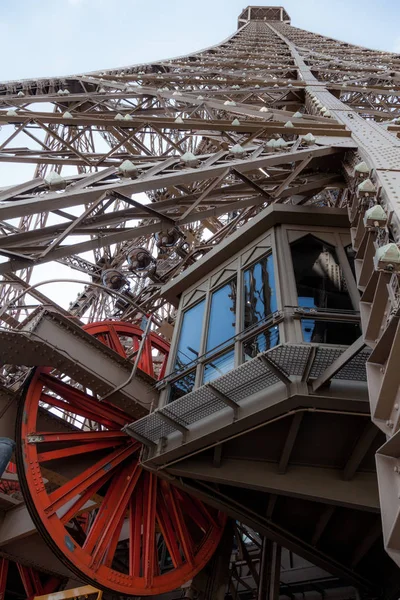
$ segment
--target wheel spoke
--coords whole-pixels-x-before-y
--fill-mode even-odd
[[[137,463],[126,465],[119,475],[113,483],[110,496],[103,503],[99,511],[102,512],[99,522],[104,521],[105,523],[101,530],[101,535],[96,539],[91,531],[85,543],[84,547],[89,551],[93,547],[92,558],[92,567],[100,566],[109,545],[114,543],[115,547],[119,537],[115,541],[115,533],[124,516],[131,496],[141,473],[141,468]],[[96,529],[100,528],[97,525]],[[96,519],[93,528],[96,523]]]
[[[108,448],[118,447],[124,444],[125,440],[114,441],[109,441],[88,443],[70,447],[59,450],[48,451],[38,454],[38,459],[41,463],[70,457],[74,455],[84,454]]]
[[[113,405],[107,402],[100,402],[93,397],[52,376],[44,373],[41,377],[46,386],[66,400],[72,406],[76,406],[84,408],[97,415],[113,421],[122,427],[131,420],[130,416]]]
[[[38,574],[34,569],[30,567],[26,567],[18,563],[17,562],[17,567],[20,575],[27,598],[32,598],[37,595],[42,593],[43,589]]]
[[[18,571],[24,588],[24,590],[27,597],[28,598],[29,598],[34,595],[34,592],[31,580],[30,580],[28,568],[18,563],[17,564]]]
[[[157,490],[157,478],[151,473],[145,473],[144,501],[143,522],[143,571],[146,587],[150,587],[152,584],[154,573],[155,543],[156,502]]]
[[[39,432],[34,434],[34,443],[42,443],[73,442],[86,442],[105,441],[109,440],[112,441],[121,439],[126,440],[128,435],[121,431],[74,431],[69,433],[57,432]],[[31,441],[28,435],[28,442]]]
[[[110,478],[114,472],[110,471],[103,475],[103,477],[99,479],[86,489],[68,509],[61,518],[62,523],[66,524],[79,513],[84,506],[98,491]],[[95,508],[96,504],[92,507]]]
[[[141,572],[141,537],[142,527],[143,505],[143,486],[138,486],[131,498],[129,505],[129,528],[129,575],[139,577]],[[143,474],[141,479],[144,479]]]
[[[221,526],[220,525],[217,519],[217,516],[213,514],[212,509],[208,505],[204,503],[194,496],[190,496],[187,494],[184,495],[189,499],[191,503],[198,507],[199,511],[204,514],[207,522],[211,525],[217,529]]]
[[[182,509],[185,513],[190,516],[191,520],[205,533],[208,529],[210,525],[205,516],[191,500],[188,496],[180,496],[181,503]]]
[[[159,491],[157,502],[157,521],[172,561],[175,568],[179,567],[182,563],[182,559],[176,539],[176,534],[173,529],[171,519],[165,504],[163,494]]]
[[[120,470],[114,474],[111,480],[104,498],[88,534],[83,547],[90,555],[94,550],[102,532],[109,518],[117,497],[115,490],[120,488],[119,487],[123,477],[123,472]]]
[[[41,393],[41,399],[44,403],[48,404],[65,412],[70,413],[81,416],[88,420],[95,422],[106,427],[111,430],[115,429],[120,431],[121,427],[117,423],[113,422],[108,419],[100,417],[96,414],[92,412],[88,411],[77,405],[73,406],[67,402],[54,397],[47,394]]]
[[[165,376],[168,360],[168,355],[169,354],[165,353],[158,376],[159,381],[160,380],[164,378]]]
[[[52,432],[40,432],[28,437],[28,443],[37,443],[35,444],[47,443],[56,444],[68,442],[81,442],[80,444],[69,446],[65,448],[38,453],[38,461],[42,463],[47,461],[59,459],[71,456],[119,446],[126,442],[127,438],[126,433],[119,431],[92,431],[90,432],[78,431],[68,433]]]
[[[175,529],[178,534],[183,553],[186,560],[189,564],[193,564],[194,562],[193,544],[185,523],[179,502],[176,496],[175,490],[164,482],[162,482],[164,485],[165,499],[169,513],[171,516],[172,522]]]
[[[140,368],[147,373],[152,377],[154,377],[153,363],[152,356],[152,350],[150,340],[146,339],[144,343],[144,346],[141,358],[139,364]]]
[[[45,510],[48,516],[52,514],[70,500],[83,491],[89,486],[103,476],[105,471],[112,470],[136,450],[139,444],[129,444],[127,447],[119,448],[109,455],[105,457],[92,466],[88,468],[82,473],[66,483],[49,495],[49,503]]]
[[[111,567],[114,558],[122,528],[127,516],[123,514],[113,534],[112,535],[111,540],[104,556],[103,564],[108,567]]]
[[[153,565],[154,577],[158,577],[160,574],[160,566],[158,554],[157,541],[157,537],[155,537],[154,540],[154,560]]]
[[[110,326],[109,330],[108,341],[108,345],[116,352],[122,356],[126,357],[126,353],[124,348],[120,341],[120,340],[113,326]]]
[[[177,494],[180,500],[186,514],[190,516],[190,517],[204,533],[208,531],[211,525],[212,526],[218,527],[218,524],[206,505],[195,497],[177,490]]]
[[[35,568],[29,567],[30,575],[34,590],[34,595],[41,595],[43,592],[43,588],[40,579],[38,571],[37,572]]]

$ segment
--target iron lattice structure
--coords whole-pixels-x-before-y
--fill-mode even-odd
[[[108,319],[136,323],[150,312],[162,332],[166,322],[173,325],[174,311],[161,295],[161,287],[241,229],[243,225],[273,205],[326,209],[348,209],[361,301],[363,340],[331,364],[313,385],[316,391],[367,344],[373,350],[367,365],[372,419],[389,440],[377,457],[384,539],[390,556],[398,563],[397,475],[398,471],[398,351],[400,336],[399,316],[400,154],[400,55],[366,49],[292,27],[283,7],[247,7],[239,17],[238,30],[224,42],[184,57],[61,78],[7,82],[0,85],[1,162],[34,167],[34,178],[0,188],[1,315],[4,339],[12,342],[39,305],[55,309],[59,317],[49,317],[79,337],[78,324]],[[72,268],[70,280],[86,277],[87,285],[67,310],[50,299],[37,283],[36,268],[49,264],[49,273],[57,272],[58,264]],[[175,587],[201,568],[210,557],[210,547],[186,569],[185,533],[180,530],[183,557],[169,547],[177,572],[181,566],[183,577],[154,587],[153,550],[148,547],[142,583],[131,592],[147,595]],[[382,531],[376,527],[349,567],[333,568],[366,588],[365,577],[356,568]],[[45,382],[54,395],[47,395],[50,406],[61,389],[46,373],[27,396],[33,405]],[[6,397],[18,388],[22,373],[9,365],[2,371]],[[126,594],[130,583],[113,575],[104,586]],[[128,358],[132,358],[107,329],[107,345]],[[86,410],[77,414],[93,423],[93,406],[86,396]],[[105,541],[95,560],[113,561]],[[153,475],[144,473],[146,495],[153,494]],[[186,497],[176,496],[165,486],[173,508]],[[107,390],[99,372],[92,377],[104,395]],[[111,414],[118,426],[130,420],[118,412]],[[199,501],[197,525],[203,523],[205,515]],[[74,424],[66,408],[62,416],[69,425]],[[167,523],[168,503],[158,523]],[[111,545],[115,552],[118,540],[114,530]],[[211,519],[220,533],[220,523],[215,515]],[[76,372],[86,367],[76,358]],[[92,578],[86,564],[83,577]],[[143,384],[143,394],[152,394]]]
[[[299,37],[309,45],[309,35],[274,21],[276,30],[252,18],[242,29],[221,44],[189,56],[103,72],[58,79],[10,82],[1,86],[2,161],[36,166],[33,179],[1,191],[3,278],[11,283],[2,286],[2,300],[11,325],[30,309],[23,310],[24,301],[10,304],[24,286],[15,276],[27,283],[35,266],[58,262],[91,277],[98,284],[105,269],[126,269],[126,258],[135,247],[145,247],[158,259],[154,279],[133,277],[130,293],[145,311],[157,307],[157,287],[194,261],[269,204],[276,202],[342,206],[347,201],[342,176],[335,164],[352,144],[349,130],[338,119],[324,117],[319,106],[308,106],[311,100],[300,76],[296,58],[281,34]],[[311,53],[312,69],[334,95],[366,116],[382,120],[390,118],[395,100],[384,88],[391,83],[390,69],[395,69],[395,56],[381,53],[375,69],[367,62],[378,57],[355,47],[353,59],[342,64],[319,51]],[[90,322],[113,314],[101,290],[88,287],[71,305],[70,312],[78,317],[88,315]],[[180,239],[174,247],[154,250],[154,234],[177,228]],[[275,139],[290,148],[290,163],[283,151],[266,145]],[[348,53],[348,45],[335,44],[335,54]],[[303,142],[301,136],[312,133],[317,143]],[[371,94],[380,102],[371,108]],[[318,44],[324,44],[324,38],[315,38]],[[52,176],[61,173],[61,181]]]

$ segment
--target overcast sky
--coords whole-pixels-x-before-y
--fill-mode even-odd
[[[246,4],[241,0],[0,0],[0,38],[3,51],[0,66],[0,81],[30,77],[71,74],[110,67],[125,66],[139,62],[176,56],[217,43],[236,30],[237,17]],[[291,16],[293,25],[350,42],[381,49],[400,52],[400,0],[286,0],[282,3]],[[282,2],[259,2],[265,5],[281,5]]]

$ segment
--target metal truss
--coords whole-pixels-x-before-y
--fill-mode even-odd
[[[33,175],[0,190],[0,273],[2,277],[0,318],[4,329],[23,329],[23,333],[3,332],[3,338],[18,344],[37,305],[56,307],[64,324],[73,316],[72,330],[87,319],[94,322],[109,317],[135,321],[152,312],[157,326],[173,321],[173,308],[161,297],[160,288],[238,230],[244,224],[275,204],[348,209],[359,290],[363,338],[337,356],[304,391],[304,397],[314,395],[361,354],[366,355],[372,419],[389,439],[377,454],[384,541],[390,556],[399,564],[400,530],[398,511],[399,435],[399,388],[400,226],[400,104],[399,55],[362,48],[292,27],[285,9],[278,7],[248,7],[240,14],[238,31],[220,44],[187,56],[69,77],[9,82],[0,85],[0,162],[32,166]],[[315,547],[333,513],[323,512],[310,544],[300,544],[289,531],[279,530],[266,518],[255,519],[253,510],[240,504],[240,495],[227,499],[216,487],[199,483],[199,470],[193,477],[175,467],[181,487],[226,510],[233,518],[253,524],[256,530],[291,545],[324,568],[333,564],[337,577],[347,577],[366,590],[369,584],[355,569],[380,535],[375,522],[348,565],[330,561]],[[59,264],[80,272],[69,279],[85,278],[85,286],[66,311],[41,291],[34,275],[42,264],[56,270]],[[360,442],[348,459],[342,476],[345,482],[352,480],[376,432],[365,426]],[[290,439],[295,439],[302,417],[296,417],[278,468],[290,486],[286,471],[291,452]],[[14,379],[6,368],[3,379],[15,388],[24,372]],[[31,364],[36,364],[38,349],[30,339]],[[378,510],[376,495],[364,499],[370,509]],[[214,392],[215,399],[237,411],[230,398],[223,399]],[[82,351],[82,362],[91,360],[99,350],[94,346],[90,355]],[[171,417],[163,412],[163,425],[171,427]],[[279,378],[270,362],[264,368]],[[242,575],[236,571],[242,590],[246,589]],[[119,372],[107,389],[119,383]],[[144,419],[158,419],[159,410]],[[339,501],[348,506],[349,500],[344,494]],[[3,356],[12,351],[11,342]],[[321,479],[319,493],[325,489]]]
[[[2,288],[2,303],[8,307],[6,314],[10,324],[29,315],[29,301],[13,302],[21,290],[9,276],[17,272],[26,283],[37,265],[58,261],[89,276],[99,284],[103,270],[112,268],[127,272],[126,259],[130,251],[138,246],[148,249],[157,261],[156,276],[132,279],[129,291],[144,311],[157,308],[157,288],[187,266],[272,202],[341,206],[345,182],[339,168],[346,149],[354,146],[344,125],[320,115],[306,114],[304,87],[297,79],[296,66],[284,43],[279,41],[274,32],[264,28],[261,35],[256,34],[252,22],[220,45],[178,59],[61,79],[13,82],[0,86],[1,161],[35,166],[34,179],[0,190],[0,218],[2,226],[0,254],[4,257],[0,269],[6,283]],[[90,279],[84,293],[70,303],[73,315],[94,320],[112,315],[114,310],[101,290],[90,287]],[[180,247],[155,248],[154,235],[174,228],[180,235]],[[152,292],[143,298],[143,289],[152,284]],[[171,313],[164,307],[163,318]]]

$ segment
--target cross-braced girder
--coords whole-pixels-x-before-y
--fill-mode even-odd
[[[376,442],[377,430],[364,424],[368,409],[356,410],[360,440],[348,454],[342,474],[321,472],[315,463],[291,470],[289,464],[295,442],[310,410],[323,413],[330,398],[323,393],[341,369],[369,356],[365,343],[373,349],[367,366],[372,418],[390,439],[378,455],[384,541],[395,561],[399,550],[396,483],[400,453],[397,448],[398,408],[399,271],[393,246],[390,263],[383,254],[390,244],[398,247],[400,231],[399,199],[400,169],[399,55],[362,48],[292,27],[285,8],[248,6],[239,16],[238,31],[220,44],[179,58],[66,77],[8,82],[0,85],[0,168],[19,164],[22,177],[17,183],[5,181],[0,190],[1,317],[3,329],[18,330],[33,344],[26,332],[38,306],[49,306],[78,324],[116,318],[138,323],[152,312],[154,328],[173,325],[175,308],[163,294],[162,288],[276,205],[295,210],[348,209],[361,299],[362,336],[314,378],[309,376],[318,352],[313,350],[304,366],[301,408],[292,404],[299,391],[290,391],[292,372],[279,370],[266,353],[262,360],[266,372],[273,372],[288,393],[282,400],[282,411],[295,410],[278,465],[250,474],[250,466],[228,452],[226,464],[215,450],[210,469],[208,452],[218,432],[201,430],[195,441],[189,437],[190,428],[161,409],[143,417],[143,422],[160,419],[173,438],[147,439],[140,421],[127,432],[150,449],[142,465],[176,478],[177,487],[156,518],[154,505],[143,508],[144,522],[167,528],[164,532],[175,567],[190,561],[192,550],[179,513],[179,502],[188,510],[187,492],[240,520],[326,569],[330,563],[335,575],[364,589],[376,589],[368,568],[382,533],[376,513],[364,517],[368,534],[343,558],[318,543],[342,510],[345,524],[360,519],[359,512],[379,512],[374,474],[359,475],[362,461]],[[280,499],[275,523],[271,517],[278,497],[301,497],[306,513],[318,495],[318,521],[307,540],[289,516],[294,505]],[[119,542],[116,530],[96,548],[92,532],[90,536],[96,569],[103,558],[109,567]],[[132,576],[134,560],[142,560],[148,595],[158,567],[150,544],[140,559],[129,558]],[[3,369],[3,382],[16,388],[25,377],[29,360]],[[247,426],[231,397],[219,398],[235,414],[231,425],[246,439]],[[340,398],[342,409],[329,407],[346,429],[354,398]],[[81,290],[65,307],[64,294],[53,287],[78,280]],[[180,551],[173,546],[166,507],[172,511],[183,544]],[[145,475],[144,495],[156,499],[155,477]],[[206,452],[198,462],[185,462],[185,455],[190,447]],[[54,286],[42,289],[39,274],[44,265]],[[387,218],[375,221],[366,212],[379,205]],[[34,406],[43,382],[30,392],[30,406]],[[270,514],[255,516],[266,497]],[[126,591],[126,583],[108,581],[107,586]],[[202,507],[197,514],[199,529],[204,531],[204,516]],[[185,441],[178,451],[174,445],[179,434]],[[240,488],[248,485],[252,491],[247,500]],[[73,391],[66,401],[76,410]],[[293,318],[287,306],[281,320]],[[246,590],[240,569],[234,573]],[[92,410],[91,391],[84,398]],[[301,491],[295,477],[303,476]],[[121,526],[125,508],[117,516]],[[117,501],[116,491],[107,495]],[[150,555],[151,568],[144,565]]]

